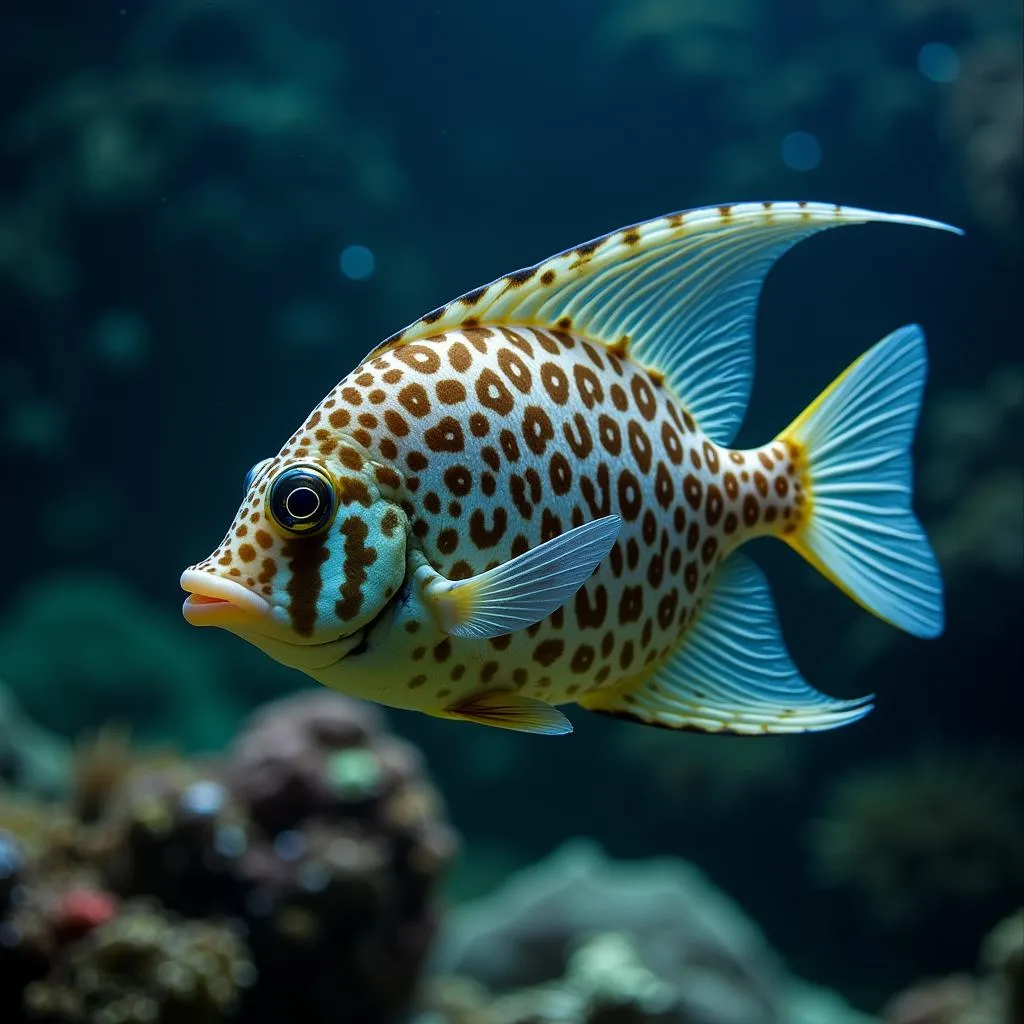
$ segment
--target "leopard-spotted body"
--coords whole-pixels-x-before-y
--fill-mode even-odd
[[[608,259],[613,270],[659,231],[684,232],[681,214],[590,243],[455,301],[373,351],[327,395],[276,456],[260,465],[223,544],[183,575],[191,621],[224,626],[331,686],[387,704],[536,731],[565,731],[543,709],[570,702],[656,724],[753,732],[825,727],[861,716],[863,703],[831,701],[805,685],[785,657],[762,578],[732,551],[755,535],[774,534],[788,541],[864,605],[896,622],[884,600],[864,595],[850,573],[810,532],[818,501],[842,531],[849,497],[879,493],[878,481],[839,478],[868,467],[858,455],[834,467],[824,455],[813,472],[814,450],[829,452],[846,403],[864,403],[863,376],[884,358],[917,388],[916,336],[890,336],[843,376],[792,427],[761,448],[735,451],[720,439],[733,429],[750,383],[722,363],[725,414],[715,406],[699,345],[683,352],[704,376],[687,403],[685,379],[646,359],[660,350],[629,333],[588,330],[587,316],[486,316],[511,294],[542,295],[564,275],[581,275],[603,245],[623,250]],[[522,627],[467,634],[457,617],[473,620],[477,582],[596,523],[609,523],[615,538],[560,602]],[[813,209],[816,223],[879,216],[788,203],[795,236]],[[924,633],[934,626],[935,613],[920,600],[903,626]],[[704,218],[726,233],[741,208],[720,208]],[[782,217],[765,205],[741,210],[745,218]],[[701,623],[720,651],[698,634],[685,662],[689,635]],[[569,572],[565,551],[551,570],[556,581]],[[510,608],[530,597],[506,585]],[[753,330],[747,309],[732,330]],[[551,581],[531,577],[530,587],[543,594]],[[745,646],[752,679],[744,682],[741,652]],[[726,333],[710,318],[710,339]],[[856,423],[838,441],[863,434]],[[718,603],[703,614],[708,594]],[[724,564],[726,583],[714,589]]]

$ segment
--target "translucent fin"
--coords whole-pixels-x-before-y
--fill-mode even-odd
[[[474,290],[438,309],[385,341],[374,353],[451,329],[473,325],[516,324],[566,329],[629,351],[633,358],[663,373],[676,396],[713,440],[724,445],[733,438],[747,407],[753,375],[753,338],[756,303],[763,281],[774,261],[796,242],[827,227],[876,221],[958,230],[928,219],[816,203],[766,202],[704,208],[673,214],[616,231]]]
[[[523,629],[545,618],[571,598],[608,554],[618,534],[621,523],[620,516],[612,515],[581,525],[530,550],[497,567],[465,580],[454,582],[438,577],[425,588],[425,597],[435,603],[444,629],[451,635],[470,638],[490,638]]]
[[[810,509],[797,531],[781,537],[862,606],[891,624],[919,637],[936,637],[944,628],[943,588],[935,556],[911,508],[912,476],[910,448],[920,409],[927,365],[923,331],[913,324],[897,330],[871,348],[834,381],[779,438],[801,446]]]
[[[546,735],[564,735],[572,732],[572,724],[560,711],[545,702],[507,691],[488,691],[474,696],[445,710],[448,716],[499,728]]]
[[[791,733],[831,729],[858,720],[870,711],[869,697],[848,701],[835,700],[811,688],[801,677],[785,649],[767,582],[759,568],[742,554],[733,553],[712,580],[704,608],[683,639],[681,647],[663,668],[636,687],[597,693],[579,703],[588,709],[667,728],[748,734]]]

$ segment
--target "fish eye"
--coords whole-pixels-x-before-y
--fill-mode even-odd
[[[300,535],[312,535],[326,528],[333,518],[335,510],[335,495],[333,483],[322,469],[312,464],[287,468],[273,480],[267,493],[266,506],[267,514],[283,531]]]
[[[268,458],[260,461],[253,465],[248,471],[245,476],[243,486],[243,493],[247,494],[255,482],[272,460]]]

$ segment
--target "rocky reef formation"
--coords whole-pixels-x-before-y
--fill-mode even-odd
[[[1024,910],[1020,910],[1000,923],[986,938],[982,946],[977,976],[963,973],[943,978],[922,981],[892,999],[883,1010],[884,1024],[1017,1024],[1024,1019]]]
[[[1024,889],[1024,822],[1019,811],[1024,804],[1024,769],[1016,753],[983,750],[968,754],[922,754],[909,762],[856,770],[833,786],[824,815],[811,829],[811,848],[818,875],[826,883],[846,887],[855,893],[858,907],[878,926],[909,936],[920,935],[951,920],[961,921],[961,927],[982,927]]]
[[[0,1021],[12,1024],[268,1024],[290,1019],[316,1024],[343,1020],[371,1024],[879,1024],[834,993],[798,980],[752,919],[696,868],[675,858],[616,861],[589,840],[573,840],[544,860],[510,875],[499,888],[440,917],[439,885],[457,844],[417,749],[388,732],[377,709],[323,689],[265,704],[222,755],[186,758],[163,752],[138,753],[112,728],[71,752],[70,788],[60,803],[9,790],[0,793]],[[957,796],[949,770],[915,766],[912,771],[855,777],[819,829],[831,863],[867,906],[877,899],[900,927],[947,899],[978,901],[977,880],[1013,880],[1020,856],[979,862],[963,851],[1003,849],[991,803]],[[981,974],[923,982],[888,1003],[885,1024],[1015,1024],[1022,997],[1019,914],[995,932],[983,951]],[[962,765],[952,773],[995,797],[995,781],[1019,778],[996,761],[985,776]]]
[[[216,1024],[220,1022],[333,1021],[341,1014],[367,1024],[393,1020],[410,1005],[437,925],[436,885],[456,846],[441,804],[413,748],[389,734],[372,708],[325,691],[289,698],[259,710],[225,756],[203,761],[167,757],[138,759],[109,738],[79,756],[76,792],[66,805],[47,806],[8,797],[0,802],[0,1020],[62,1024]]]
[[[433,963],[437,979],[428,998],[431,1010],[445,1024],[762,1024],[870,1024],[870,1019],[847,1006],[840,998],[794,980],[755,924],[696,868],[674,860],[614,862],[590,841],[577,840],[563,846],[545,860],[516,874],[494,893],[454,911],[441,937]]]

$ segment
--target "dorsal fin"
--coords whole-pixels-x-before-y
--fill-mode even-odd
[[[713,440],[724,445],[731,440],[745,413],[753,376],[753,333],[757,299],[763,280],[775,260],[800,239],[828,227],[876,221],[958,230],[928,219],[817,203],[766,202],[704,208],[676,213],[615,231],[474,290],[438,308],[383,342],[368,358],[394,347],[461,327],[495,324],[538,326],[571,330],[614,347],[626,347],[634,359],[661,372],[679,399]]]

